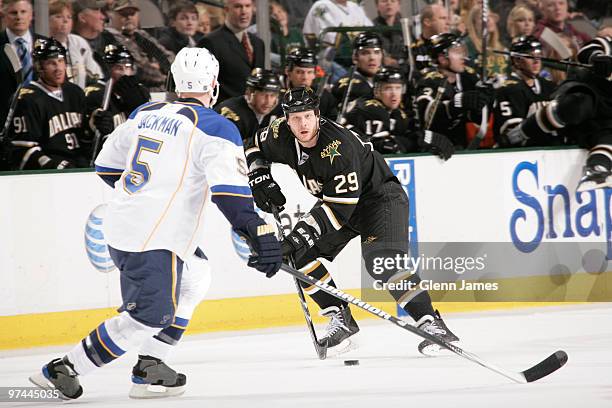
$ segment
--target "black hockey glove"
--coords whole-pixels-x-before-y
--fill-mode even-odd
[[[114,129],[114,124],[113,117],[112,113],[108,111],[104,111],[100,109],[95,110],[92,115],[93,122],[93,126],[99,131],[101,135],[107,135],[111,133]]]
[[[493,101],[495,97],[494,90],[490,87],[483,86],[476,89],[477,90],[466,91],[455,95],[454,101],[454,107],[462,109],[469,112],[480,113],[484,106],[490,105]]]
[[[68,160],[54,159],[46,155],[42,155],[42,156],[38,158],[38,161],[41,166],[41,169],[60,169],[58,170],[74,167],[72,163]]]
[[[454,146],[450,140],[444,135],[427,130],[420,134],[418,141],[419,146],[444,160],[447,160],[454,154],[455,150]]]
[[[370,140],[375,150],[382,154],[393,154],[399,152],[400,148],[394,136],[387,131],[383,131],[375,134],[371,136]]]
[[[255,203],[259,209],[265,212],[272,213],[273,211],[273,207],[278,207],[279,209],[286,203],[286,199],[281,190],[279,185],[273,179],[269,168],[261,167],[252,171],[248,174],[249,178],[249,182],[253,195]]]
[[[528,142],[529,138],[523,130],[521,125],[517,125],[511,129],[507,132],[502,137],[503,142],[507,142],[507,145],[514,146],[524,146]]]
[[[139,106],[149,101],[150,99],[150,93],[145,87],[139,84],[136,76],[129,76],[125,75],[118,80],[113,86],[113,92],[119,101],[121,111],[128,115]]]
[[[612,73],[612,56],[604,55],[596,55],[590,58],[592,65],[592,69],[595,74],[604,78],[608,78]]]
[[[242,236],[246,235],[249,244],[253,252],[248,261],[247,265],[265,274],[269,278],[275,275],[280,268],[283,260],[280,243],[276,237],[274,227],[265,223],[263,220],[258,218],[257,220],[251,221],[246,225],[246,231],[239,230],[235,231]]]
[[[282,252],[284,257],[299,259],[310,249],[314,246],[320,235],[316,221],[308,214],[304,219],[300,220],[295,226],[293,230],[282,242]],[[307,222],[308,218],[311,220]]]

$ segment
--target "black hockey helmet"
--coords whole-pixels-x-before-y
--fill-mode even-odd
[[[375,48],[382,49],[383,47],[381,37],[377,33],[373,32],[362,32],[354,39],[353,44],[353,51],[355,52],[367,48]]]
[[[37,39],[34,44],[32,55],[34,61],[43,61],[48,59],[57,58],[66,58],[66,50],[60,42],[53,38],[47,39]]]
[[[110,44],[105,47],[103,58],[103,61],[110,65],[117,64],[134,65],[134,59],[131,53],[125,46],[121,45]]]
[[[530,35],[528,36],[523,36],[515,38],[512,43],[510,47],[510,51],[524,54],[539,53],[541,54],[542,50],[542,45],[540,41],[535,37]]]
[[[405,84],[405,79],[400,69],[393,67],[388,66],[384,66],[378,71],[374,77],[374,82],[375,86],[381,83],[398,83]]]
[[[246,81],[246,87],[254,90],[258,90],[274,92],[280,92],[281,86],[280,81],[278,77],[273,71],[260,68],[254,68],[251,72]]]
[[[286,56],[286,64],[288,69],[291,70],[295,66],[306,68],[312,68],[317,66],[318,61],[315,53],[310,49],[302,47],[292,49]]]
[[[443,33],[432,36],[427,43],[428,53],[433,63],[436,63],[439,55],[443,54],[448,56],[448,49],[455,47],[459,47],[463,45],[462,41],[462,37],[452,33]]]
[[[281,104],[281,106],[286,117],[290,113],[314,110],[317,115],[319,114],[319,98],[311,87],[298,87],[287,91],[284,95]]]

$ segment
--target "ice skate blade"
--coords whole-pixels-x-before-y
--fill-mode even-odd
[[[167,387],[159,385],[141,384],[132,384],[131,391],[130,389],[129,397],[135,399],[143,399],[164,398],[178,396],[183,394],[186,390],[186,385],[182,386],[174,387]]]
[[[42,372],[29,376],[29,381],[33,384],[42,389],[49,390],[56,390],[56,387],[46,378]],[[61,390],[58,394],[60,399],[68,401],[74,398],[69,398],[62,394]]]
[[[338,356],[343,355],[359,348],[358,339],[354,338],[358,335],[354,335],[342,341],[341,343],[334,347],[327,349],[327,358],[333,358]]]
[[[428,357],[432,357],[448,355],[454,354],[450,350],[443,348],[438,345],[434,343],[427,346],[420,350],[420,353]],[[448,343],[459,347],[459,341],[452,341]]]

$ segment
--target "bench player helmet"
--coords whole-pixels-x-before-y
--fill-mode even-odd
[[[531,53],[541,54],[542,50],[542,45],[540,41],[535,37],[530,35],[528,36],[522,36],[515,39],[512,43],[510,47],[510,52],[514,52],[526,54],[533,54]]]
[[[66,50],[62,44],[58,41],[52,38],[47,39],[37,39],[35,42],[32,53],[33,60],[37,62],[55,58],[66,58]]]
[[[118,45],[110,44],[105,47],[103,59],[106,64],[112,65],[117,64],[121,64],[133,66],[134,64],[134,59],[132,55],[128,49],[122,45]]]
[[[377,73],[374,77],[374,88],[376,88],[384,83],[394,83],[405,84],[405,79],[401,72],[398,68],[387,66],[383,66]]]
[[[306,68],[312,68],[317,66],[318,62],[316,55],[313,51],[307,48],[302,47],[291,50],[287,55],[286,60],[287,69],[292,70],[294,66]]]
[[[382,49],[383,47],[382,41],[380,36],[374,32],[362,32],[354,39],[353,43],[353,47],[354,53],[362,49],[369,48],[373,48]]]
[[[251,72],[246,81],[246,87],[255,90],[274,92],[280,92],[281,86],[280,81],[278,77],[273,71],[265,69],[259,68],[254,68]]]
[[[298,88],[294,88],[286,92],[283,97],[281,104],[281,106],[287,119],[289,113],[299,112],[311,110],[314,110],[316,115],[319,116],[319,98],[311,87],[300,87]]]
[[[463,44],[460,37],[455,34],[451,33],[443,33],[432,36],[429,40],[427,45],[428,47],[428,52],[431,59],[432,63],[437,64],[437,59],[439,55],[443,55],[448,56],[448,49],[455,47],[463,47]]]
[[[171,71],[175,85],[175,91],[178,93],[186,92],[205,93],[210,93],[212,97],[210,106],[215,105],[219,92],[218,73],[219,75],[219,64],[217,59],[210,51],[205,48],[188,48],[186,47],[180,50],[171,66]]]

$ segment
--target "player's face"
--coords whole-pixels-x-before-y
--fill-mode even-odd
[[[49,30],[51,36],[59,35],[65,38],[72,30],[73,25],[72,14],[67,8],[65,8],[58,13],[49,16]]]
[[[380,86],[376,91],[376,97],[389,109],[396,109],[400,106],[402,99],[402,95],[403,85],[398,83],[385,83]]]
[[[196,32],[198,27],[198,16],[196,13],[184,12],[179,12],[176,18],[171,24],[179,33],[189,36],[193,36]]]
[[[132,76],[135,74],[133,66],[130,64],[114,64],[111,68],[111,77],[115,82],[124,76]]]
[[[66,64],[64,58],[52,58],[40,62],[41,67],[40,77],[43,82],[49,86],[59,88],[64,83],[66,74]]]
[[[383,53],[380,48],[365,48],[358,51],[353,59],[353,61],[361,72],[367,76],[374,76],[378,71],[382,65]]]
[[[457,73],[464,72],[465,68],[465,64],[466,52],[465,48],[461,46],[457,47],[453,47],[448,50],[448,66],[449,70]]]
[[[32,7],[28,1],[19,1],[9,5],[4,15],[4,20],[6,27],[10,29],[14,33],[18,35],[24,35],[28,30],[32,20]]]
[[[278,102],[278,92],[264,91],[255,91],[250,94],[250,103],[253,110],[257,113],[262,115],[266,115],[272,111]]]
[[[289,112],[287,122],[293,134],[301,145],[305,147],[312,147],[316,144],[318,132],[319,119],[314,110],[300,112],[290,113]]]
[[[533,78],[537,76],[540,72],[542,68],[541,60],[537,59],[518,58],[516,63],[519,70],[529,77]],[[541,56],[541,53],[531,53],[532,56]]]
[[[287,75],[292,87],[311,87],[312,84],[315,78],[315,67],[310,68],[304,67],[294,66],[291,71],[287,71]]]

